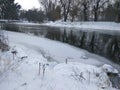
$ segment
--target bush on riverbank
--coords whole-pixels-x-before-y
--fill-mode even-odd
[[[8,37],[5,36],[2,30],[0,32],[0,50],[3,51],[8,51],[9,49],[8,41]]]

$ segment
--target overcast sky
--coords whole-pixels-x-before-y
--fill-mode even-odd
[[[18,2],[22,7],[22,8],[27,10],[33,8],[33,7],[38,8],[40,8],[40,2],[39,4],[38,0],[15,0],[15,2]]]

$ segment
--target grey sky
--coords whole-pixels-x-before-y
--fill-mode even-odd
[[[39,4],[38,0],[15,0],[15,2],[18,2],[22,7],[22,8],[27,10],[33,8],[33,7],[38,8],[40,8],[40,2]]]

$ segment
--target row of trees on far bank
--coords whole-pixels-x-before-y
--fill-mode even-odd
[[[72,21],[72,22],[77,20],[78,21],[113,21],[120,22],[120,0],[39,0],[40,4],[42,5],[42,9],[36,9],[24,10],[20,10],[21,6],[17,3],[13,2],[16,0],[0,0],[0,19],[19,19],[31,21],[38,22],[43,22],[45,20],[50,21],[54,21],[62,19],[63,21],[67,21],[68,20]]]
[[[65,21],[69,20],[74,21],[74,20],[89,21],[113,21],[120,22],[120,0],[39,0],[42,5],[43,5],[45,14],[46,15],[48,20],[52,20],[54,21],[58,19],[62,19],[61,18]]]
[[[43,21],[45,18],[44,12],[41,10],[39,10],[34,8],[32,9],[26,10],[22,10],[21,9],[19,18],[22,20],[26,20],[30,22],[43,22]]]

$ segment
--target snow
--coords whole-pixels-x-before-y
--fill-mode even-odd
[[[102,69],[106,72],[119,73],[117,70],[110,65],[104,64],[102,67]]]
[[[120,31],[120,23],[110,22],[91,22],[93,21],[85,22],[69,22],[71,21],[64,22],[60,20],[59,20],[54,22],[50,21],[45,23],[38,23],[24,22],[16,22],[16,24],[21,25],[30,25],[34,26],[32,25],[38,26],[42,26],[40,25],[46,26],[59,27],[74,28],[84,30],[97,31],[95,30],[99,31],[103,30],[101,31]]]
[[[75,28],[84,29],[87,30],[85,29],[90,30],[102,30],[106,31],[104,30],[115,31],[120,31],[120,23],[110,22],[71,22],[67,21],[69,22],[55,21],[57,22],[52,22],[44,23],[43,25],[51,26],[58,27],[67,27],[72,28],[70,27],[74,28],[73,27]]]
[[[37,25],[35,26],[40,25],[42,25],[40,23],[36,23],[24,21],[25,22],[15,22],[15,24],[22,25]]]
[[[0,22],[19,22],[19,20],[10,20],[4,19],[0,19]]]
[[[11,61],[11,57],[9,53],[9,52],[4,53],[0,52],[0,75],[8,69],[9,69]]]
[[[88,52],[82,49],[74,47],[74,46],[69,45],[65,43],[60,43],[62,42],[55,41],[41,37],[34,36],[32,35],[27,35],[22,33],[8,32],[7,30],[6,34],[8,35],[9,39],[10,42],[14,44],[14,43],[17,44],[23,45],[31,49],[35,50],[40,53],[46,58],[50,61],[53,60],[51,61],[56,61],[57,63],[64,62],[67,58],[69,62],[80,62],[82,63],[95,65],[99,66],[104,64],[104,63],[108,64],[112,65],[110,64],[114,65],[112,61],[111,63],[110,61],[106,59],[93,54],[91,54]]]
[[[117,70],[112,67],[117,65],[105,59],[98,56],[95,56],[84,50],[71,46],[67,44],[56,41],[54,41],[44,38],[26,34],[13,32],[6,31],[5,33],[8,35],[11,48],[9,52],[7,52],[9,55],[12,62],[12,66],[10,67],[8,71],[7,71],[0,76],[0,89],[3,90],[118,90],[112,87],[108,77],[105,71],[103,70],[106,68],[111,70],[111,69],[116,71]],[[17,56],[16,54],[14,61],[12,58],[11,50],[16,50],[17,52]],[[44,77],[43,75],[43,71],[42,67],[45,63],[46,67]],[[40,70],[40,76],[39,73],[39,62],[42,65]],[[68,63],[66,65],[65,62],[66,57],[68,59]],[[26,55],[27,57],[22,59],[22,57],[25,57]]]

